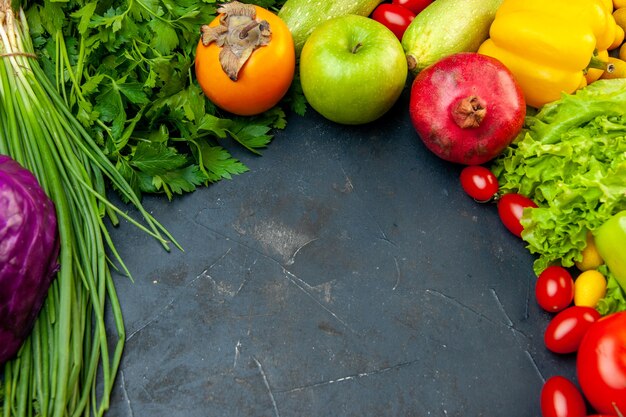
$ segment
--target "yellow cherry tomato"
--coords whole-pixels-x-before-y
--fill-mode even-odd
[[[574,262],[580,271],[586,271],[592,269],[596,269],[604,263],[604,262],[597,249],[593,235],[591,232],[588,232],[586,238],[586,244],[585,248],[581,251],[582,259],[579,261]]]
[[[607,284],[604,275],[596,270],[588,270],[581,273],[574,281],[574,304],[577,306],[585,306],[595,308],[599,300],[605,296]]]

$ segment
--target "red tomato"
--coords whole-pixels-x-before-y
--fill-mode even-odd
[[[535,296],[538,304],[545,310],[551,312],[557,312],[563,310],[571,304],[574,296],[574,281],[568,270],[560,266],[553,265],[546,268],[538,277],[535,286]]]
[[[434,1],[432,0],[392,0],[392,4],[399,5],[406,8],[412,12],[416,15],[420,13],[426,7]]]
[[[624,415],[626,411],[626,310],[606,316],[590,326],[582,340],[577,355],[577,377],[585,396],[596,411],[600,413],[616,414],[616,406]]]
[[[520,194],[512,193],[502,195],[497,204],[500,219],[508,230],[516,236],[520,237],[523,230],[523,227],[520,222],[524,209],[528,207],[532,208],[536,208],[537,206],[532,200]]]
[[[372,13],[371,18],[383,24],[393,32],[400,41],[405,31],[416,15],[408,9],[395,4],[383,3],[376,7]]]
[[[566,378],[561,376],[553,376],[547,380],[541,390],[540,403],[541,412],[543,417],[586,417],[586,406],[582,395],[576,386]]]
[[[544,336],[544,341],[547,348],[553,352],[563,354],[576,352],[582,339],[589,328],[593,323],[600,319],[601,316],[598,311],[591,307],[581,306],[572,306],[565,309],[552,318],[545,331]]]
[[[460,177],[461,186],[468,195],[479,202],[485,202],[491,200],[494,195],[498,192],[499,185],[496,177],[488,168],[478,165],[465,166],[461,172]]]

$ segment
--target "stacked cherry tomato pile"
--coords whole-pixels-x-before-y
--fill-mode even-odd
[[[389,3],[387,2],[379,4],[371,14],[371,18],[383,24],[388,28],[401,40],[406,29],[414,18],[419,13],[434,0],[393,0]]]
[[[554,264],[540,273],[535,284],[535,295],[538,305],[545,310],[555,314],[545,329],[544,342],[547,349],[557,354],[576,354],[577,377],[581,390],[569,379],[559,375],[548,378],[542,388],[540,402],[543,417],[623,417],[626,410],[626,311],[615,313],[602,317],[593,306],[575,302],[575,282],[569,270]],[[523,229],[520,220],[526,207],[538,207],[533,201],[520,194],[498,194],[498,179],[488,168],[481,166],[467,166],[461,171],[460,180],[463,190],[477,202],[497,202],[499,218],[509,231],[519,237]],[[601,414],[587,415],[587,401],[593,410]],[[587,271],[580,275],[577,280],[584,274],[596,271]]]

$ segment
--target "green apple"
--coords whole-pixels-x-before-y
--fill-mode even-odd
[[[356,15],[348,15],[328,20],[316,28],[306,41],[300,57],[300,79],[304,95],[311,107],[329,120],[343,124],[363,124],[377,119],[389,110],[397,100],[405,86],[408,72],[406,56],[399,40],[388,28],[373,19]]]

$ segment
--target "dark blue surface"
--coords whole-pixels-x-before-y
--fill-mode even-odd
[[[289,116],[287,129],[280,131],[262,157],[238,154],[252,171],[169,202],[164,198],[147,197],[145,206],[173,233],[185,250],[167,253],[149,237],[126,224],[113,231],[116,245],[134,276],[134,283],[117,275],[117,286],[126,321],[127,344],[109,416],[189,417],[480,416],[539,417],[539,394],[544,378],[557,374],[574,377],[574,357],[553,355],[543,347],[543,331],[550,316],[537,307],[533,294],[533,258],[519,241],[500,224],[494,205],[478,205],[463,193],[458,181],[460,167],[441,161],[424,148],[409,122],[407,90],[390,113],[367,126],[342,126],[326,121],[310,109],[305,117]]]

